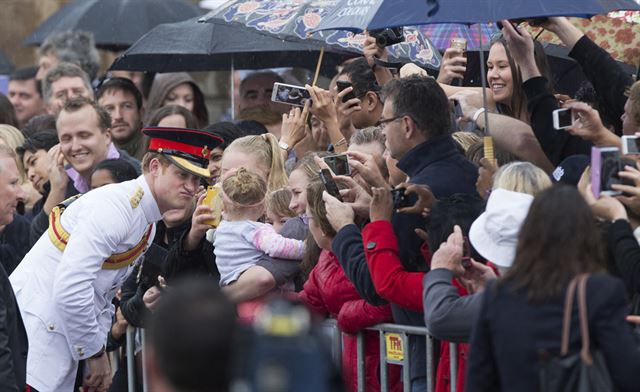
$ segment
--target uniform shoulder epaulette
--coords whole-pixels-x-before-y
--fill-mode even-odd
[[[131,198],[130,197],[130,202],[131,206],[133,209],[137,208],[141,200],[144,195],[144,191],[142,187],[138,186],[135,191],[135,192]]]

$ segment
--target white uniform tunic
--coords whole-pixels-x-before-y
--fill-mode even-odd
[[[63,252],[55,246],[48,233],[44,233],[10,277],[23,318],[29,341],[27,364],[27,383],[41,392],[54,391],[72,391],[75,379],[79,360],[86,359],[97,353],[105,345],[113,314],[112,300],[116,292],[131,271],[134,263],[118,269],[104,269],[103,264],[111,255],[125,252],[139,244],[146,235],[149,225],[161,219],[161,213],[145,179],[141,176],[135,180],[104,186],[88,193],[72,203],[62,214],[60,223],[70,237]],[[155,224],[148,238],[147,245],[154,239]]]

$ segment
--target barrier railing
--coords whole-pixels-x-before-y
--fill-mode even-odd
[[[381,392],[389,392],[387,364],[402,365],[403,392],[411,392],[410,369],[411,365],[410,352],[411,348],[409,336],[424,336],[426,353],[426,392],[433,392],[435,387],[435,351],[434,338],[425,327],[420,327],[395,324],[379,324],[360,331],[357,335],[357,392],[366,392],[365,340],[364,331],[375,331],[379,332],[380,378]],[[136,329],[129,326],[126,334],[128,386],[128,392],[135,392],[135,362],[134,358]],[[331,328],[333,348],[332,352],[335,363],[340,369],[342,358],[342,333],[339,329],[334,319],[325,320],[324,325]],[[458,364],[457,359],[457,344],[449,342],[450,368],[450,392],[456,392]],[[145,361],[145,349],[142,350],[143,391],[147,392],[148,388]],[[141,334],[143,348],[145,343],[144,329]]]
[[[410,369],[411,361],[409,353],[411,349],[409,336],[424,336],[426,353],[426,376],[427,392],[433,392],[435,385],[435,353],[434,338],[425,327],[420,327],[395,324],[379,324],[360,331],[357,335],[357,378],[358,392],[365,392],[367,387],[365,382],[366,378],[364,331],[378,331],[379,335],[380,375],[381,392],[389,391],[387,368],[387,364],[402,365],[403,392],[411,391]],[[449,342],[451,392],[456,392],[457,370],[457,344]],[[340,348],[342,333],[339,329],[335,320],[329,319],[324,324],[332,328],[334,347],[333,352],[342,353]],[[334,356],[334,360],[339,367],[341,364],[341,358]]]

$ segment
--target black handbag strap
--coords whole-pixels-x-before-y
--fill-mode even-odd
[[[590,274],[581,274],[572,279],[568,287],[565,298],[561,347],[561,356],[566,356],[568,352],[569,339],[573,301],[576,291],[578,292],[578,305],[580,328],[582,344],[581,353],[581,357],[584,362],[591,365],[593,361],[590,349],[590,343],[588,323],[586,296],[586,283]]]

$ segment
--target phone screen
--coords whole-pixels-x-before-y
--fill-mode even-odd
[[[325,157],[324,161],[335,175],[350,175],[351,173],[350,168],[348,162],[348,158],[346,154],[341,154],[339,155],[334,155]]]
[[[557,120],[556,129],[561,129],[571,127],[573,123],[573,119],[572,114],[570,109],[560,109],[553,112],[557,116]]]
[[[271,96],[272,101],[300,107],[304,106],[307,100],[311,99],[309,93],[303,86],[298,86],[285,84],[276,82],[273,87],[272,98]]]
[[[621,170],[620,163],[620,152],[616,148],[615,150],[603,151],[601,149],[600,188],[601,193],[609,195],[616,195],[621,193],[612,189],[611,185],[620,183],[620,179],[617,173]]]
[[[624,142],[626,147],[626,153],[629,154],[640,154],[640,138],[631,136],[629,137],[623,137]]]

